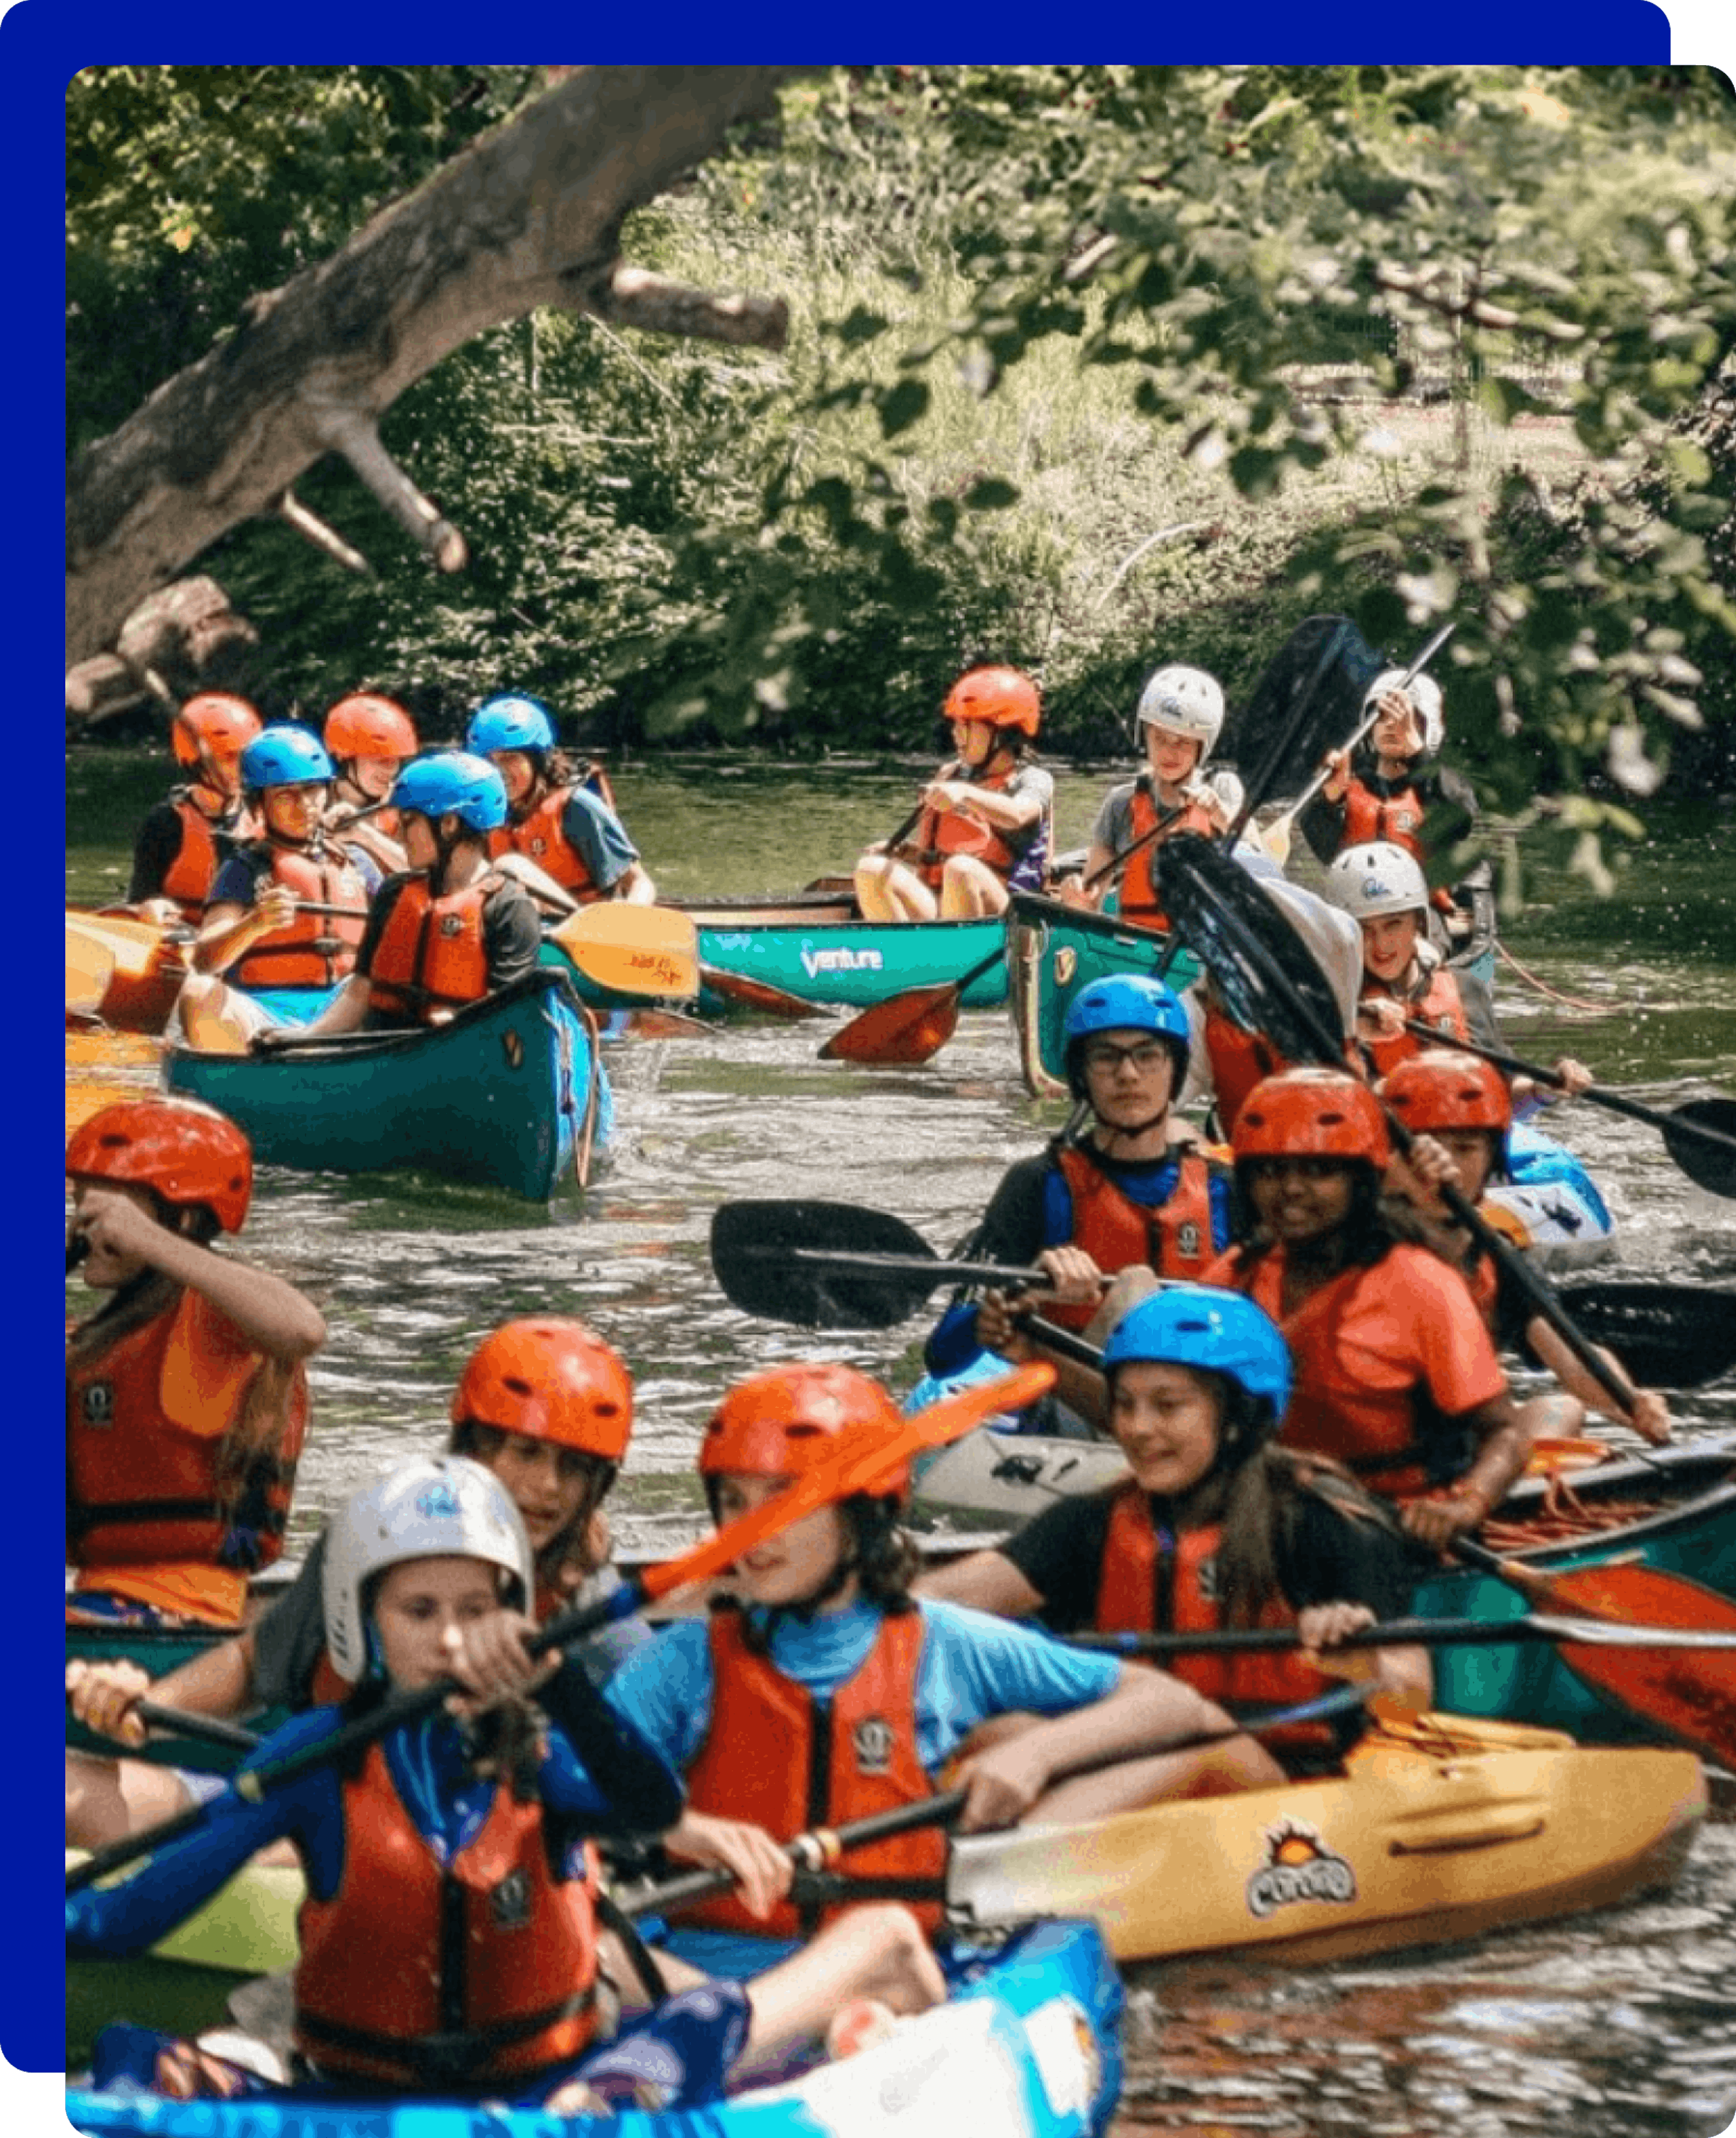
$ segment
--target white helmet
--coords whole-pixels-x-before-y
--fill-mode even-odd
[[[1192,738],[1202,745],[1197,765],[1203,765],[1217,741],[1226,715],[1222,689],[1213,677],[1201,669],[1171,663],[1153,672],[1140,695],[1136,714],[1136,726],[1153,725]]]
[[[1429,892],[1419,863],[1406,849],[1391,842],[1376,841],[1345,848],[1332,862],[1327,874],[1326,894],[1332,902],[1359,921],[1427,907]]]
[[[1402,686],[1420,723],[1424,753],[1431,757],[1438,754],[1445,739],[1444,702],[1440,684],[1427,672],[1420,672],[1406,682],[1406,671],[1391,667],[1378,673],[1367,691],[1363,703],[1364,715],[1373,711],[1382,695]]]
[[[366,1674],[368,1659],[363,1591],[370,1577],[407,1560],[448,1555],[482,1559],[503,1569],[519,1583],[520,1604],[527,1604],[533,1592],[534,1558],[522,1519],[508,1493],[485,1467],[466,1457],[444,1455],[405,1461],[348,1500],[332,1522],[326,1537],[322,1591],[327,1644],[336,1668],[346,1678],[358,1682]]]

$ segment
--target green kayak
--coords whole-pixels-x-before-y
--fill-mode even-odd
[[[865,1009],[912,989],[954,984],[992,954],[1003,940],[1002,918],[908,923],[878,922],[863,919],[849,892],[828,888],[801,891],[786,899],[680,901],[697,924],[701,974],[716,974],[766,985],[812,1003]],[[974,978],[961,998],[965,1008],[992,1008],[1007,999],[1005,961]],[[700,998],[702,1014],[714,1014],[734,1006],[734,998],[706,984]]]
[[[1168,937],[1122,921],[1114,915],[1075,908],[1051,897],[1016,892],[1007,919],[1008,951],[1006,964],[1022,1075],[1027,1089],[1038,1097],[1067,1096],[1064,1062],[1065,1019],[1072,1001],[1083,988],[1103,977],[1128,974],[1154,975],[1171,946]],[[1163,977],[1178,993],[1200,974],[1198,959],[1183,949],[1173,954]]]

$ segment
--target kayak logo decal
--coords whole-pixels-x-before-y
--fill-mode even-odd
[[[1317,1829],[1300,1820],[1287,1819],[1265,1830],[1266,1862],[1251,1874],[1246,1886],[1246,1906],[1255,1919],[1265,1921],[1282,1908],[1309,1901],[1348,1905],[1357,1898],[1356,1878],[1351,1865],[1324,1844]]]
[[[490,1893],[490,1911],[495,1926],[503,1930],[522,1929],[529,1924],[531,1913],[529,1880],[524,1869],[516,1867],[504,1877]]]
[[[81,1401],[82,1422],[90,1427],[110,1428],[115,1421],[115,1389],[112,1381],[96,1381],[89,1384],[84,1391]]]
[[[890,1769],[895,1735],[892,1726],[882,1717],[866,1717],[855,1726],[852,1734],[852,1745],[858,1772],[864,1775],[886,1774]]]
[[[800,953],[802,969],[810,979],[826,973],[846,973],[861,970],[878,972],[885,968],[883,953],[874,948],[852,949],[847,946],[815,949],[805,945]]]

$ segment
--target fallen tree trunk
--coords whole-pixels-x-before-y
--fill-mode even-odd
[[[66,661],[77,663],[110,646],[126,617],[230,528],[277,505],[295,477],[327,451],[337,450],[442,569],[462,566],[465,544],[380,446],[377,419],[410,384],[478,332],[544,305],[591,312],[617,323],[729,341],[782,347],[788,317],[782,300],[693,291],[617,262],[622,218],[718,149],[732,124],[768,112],[788,67],[613,67],[578,68],[501,127],[471,144],[416,191],[382,211],[331,258],[254,301],[233,335],[163,385],[118,430],[80,456],[68,476]]]

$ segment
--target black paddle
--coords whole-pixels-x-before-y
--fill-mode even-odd
[[[1718,1097],[1692,1101],[1665,1112],[1604,1087],[1592,1084],[1572,1096],[1660,1129],[1673,1159],[1699,1185],[1721,1196],[1736,1197],[1736,1100]],[[1557,1089],[1563,1088],[1562,1079],[1554,1071],[1444,1032],[1418,1019],[1406,1019],[1406,1028],[1428,1043],[1473,1054],[1509,1075],[1521,1074]]]
[[[1736,1290],[1709,1286],[1695,1290],[1663,1281],[1590,1280],[1562,1287],[1560,1297],[1574,1320],[1592,1341],[1616,1351],[1637,1384],[1657,1389],[1695,1389],[1715,1381],[1736,1366]]]
[[[1265,1032],[1287,1060],[1340,1067],[1343,1062],[1335,1002],[1330,1016],[1322,1016],[1319,1002],[1333,1002],[1329,985],[1307,946],[1249,876],[1211,842],[1183,833],[1160,850],[1161,892],[1178,928],[1207,965],[1230,1013],[1245,1030]],[[1450,1182],[1436,1189],[1441,1202],[1561,1338],[1626,1417],[1631,1416],[1635,1389],[1587,1341],[1547,1283]],[[1403,1157],[1413,1139],[1389,1108],[1383,1108],[1393,1147]]]
[[[1736,1631],[1650,1625],[1527,1613],[1513,1618],[1396,1618],[1363,1628],[1336,1643],[1329,1652],[1407,1645],[1433,1647],[1487,1645],[1495,1641],[1534,1642],[1610,1648],[1637,1647],[1709,1651],[1736,1651]],[[1299,1649],[1303,1644],[1297,1625],[1219,1628],[1197,1632],[1088,1632],[1067,1636],[1068,1645],[1120,1655],[1161,1657],[1209,1653],[1262,1652]]]

